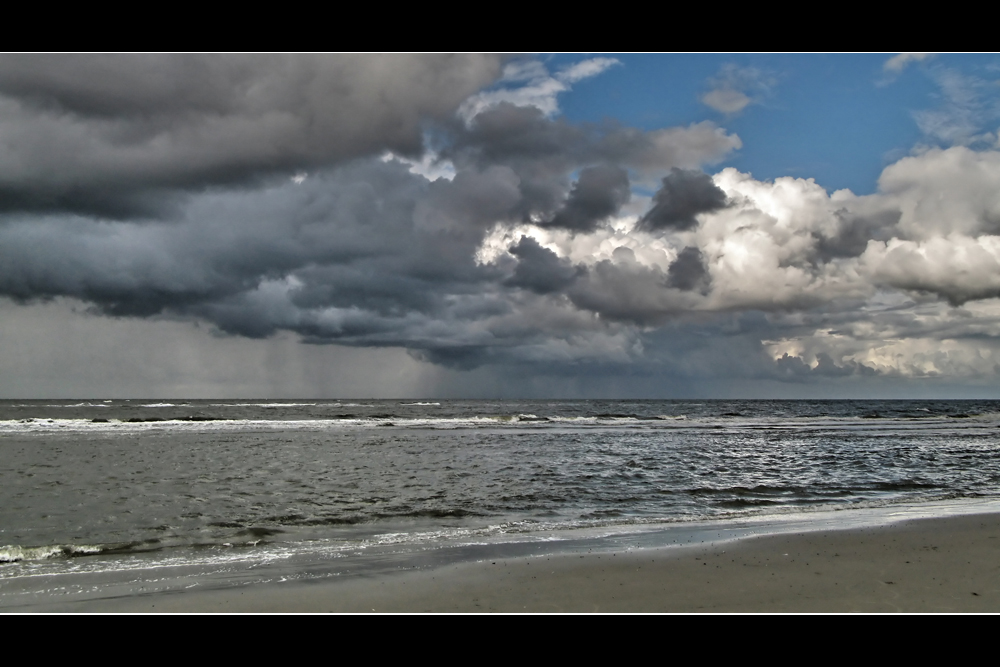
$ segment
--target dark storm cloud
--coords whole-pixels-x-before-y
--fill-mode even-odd
[[[516,106],[508,102],[502,102],[476,116],[471,125],[456,143],[453,154],[457,157],[474,157],[478,162],[489,164],[556,158],[561,161],[579,159],[586,153],[588,147],[593,141],[592,132],[585,126],[572,125],[563,119],[549,119],[539,108]]]
[[[623,168],[607,166],[588,167],[582,170],[564,205],[551,220],[542,222],[540,226],[562,228],[577,232],[592,232],[600,222],[617,213],[623,205],[629,201],[631,194],[627,172]]]
[[[640,222],[641,227],[652,231],[667,229],[682,231],[690,229],[697,225],[696,215],[719,210],[726,206],[726,193],[716,186],[709,175],[696,171],[673,168],[670,174],[663,179],[662,186],[653,197],[653,206]]]
[[[540,294],[544,294],[563,290],[575,280],[580,271],[566,260],[560,258],[552,251],[543,247],[533,238],[522,236],[518,243],[510,248],[509,252],[519,260],[513,276],[505,283],[512,286],[526,288]]]
[[[845,377],[854,375],[873,376],[878,374],[876,370],[870,367],[849,359],[842,364],[837,364],[829,354],[822,352],[816,355],[816,366],[810,366],[801,357],[786,354],[774,361],[779,378],[802,381],[818,377],[830,378]]]
[[[598,219],[612,214],[629,199],[627,169],[641,169],[655,173],[712,160],[741,145],[739,139],[708,123],[666,130],[643,131],[611,123],[600,125],[573,125],[561,118],[549,119],[538,108],[517,106],[504,102],[479,114],[467,128],[456,131],[453,142],[441,154],[453,160],[459,169],[474,167],[479,170],[501,165],[510,169],[517,177],[522,200],[517,211],[519,219],[583,230],[592,229]],[[581,169],[581,177],[572,194],[568,174]],[[701,194],[705,187],[698,181],[693,184]],[[551,219],[561,213],[557,221]]]
[[[683,290],[705,289],[710,281],[710,275],[704,263],[702,253],[698,248],[690,246],[684,248],[678,255],[677,259],[671,264],[668,270],[668,284],[672,287]]]
[[[500,60],[494,57],[324,56],[88,56],[80,58],[17,56],[0,62],[0,134],[9,144],[0,158],[0,292],[23,302],[62,297],[79,299],[106,315],[140,317],[160,315],[206,322],[222,333],[259,339],[290,330],[309,343],[404,348],[417,358],[461,370],[495,362],[562,367],[583,363],[626,367],[643,356],[643,327],[661,326],[705,300],[711,285],[708,257],[692,244],[671,263],[656,266],[623,245],[588,268],[522,232],[527,221],[536,231],[589,244],[588,235],[617,232],[601,224],[630,203],[630,172],[647,182],[670,171],[663,185],[674,199],[672,216],[715,210],[719,204],[702,173],[686,171],[717,159],[740,142],[710,123],[647,132],[615,124],[575,125],[532,108],[499,103],[464,123],[453,115],[463,99],[496,76]],[[431,181],[404,162],[380,155],[420,157],[425,136],[455,176]],[[503,238],[488,260],[479,255],[490,238]]]
[[[446,120],[464,98],[498,76],[502,59],[496,56],[458,55],[9,55],[0,60],[0,136],[4,136],[4,150],[0,157],[0,210],[74,211],[122,217],[163,213],[174,191],[220,184],[252,183],[261,175],[316,167],[386,150],[412,155],[421,152],[423,128],[428,119]]]
[[[539,108],[516,106],[508,102],[502,102],[477,115],[449,153],[451,157],[461,160],[473,159],[486,164],[508,164],[527,160],[542,161],[554,158],[565,163],[605,162],[650,170],[668,170],[674,167],[686,168],[718,159],[743,144],[739,138],[706,121],[686,127],[646,131],[622,125],[611,121],[601,124],[572,124],[563,118],[549,119]]]
[[[502,166],[515,176],[519,195],[518,207],[512,212],[513,219],[528,219],[534,217],[548,217],[558,208],[565,198],[569,185],[568,173],[587,160],[587,149],[592,140],[585,130],[571,125],[560,119],[550,121],[539,109],[532,107],[518,107],[508,103],[502,103],[476,116],[470,128],[456,128],[453,144],[441,154],[453,160],[459,171],[468,170],[482,171]]]
[[[568,296],[577,307],[594,312],[611,321],[632,323],[644,326],[659,325],[692,304],[689,298],[678,291],[670,288],[668,275],[659,268],[646,266],[636,260],[634,251],[626,247],[618,247],[612,254],[612,259],[599,262],[589,269],[584,277],[576,282],[568,291]]]
[[[452,236],[472,235],[478,243],[485,228],[500,220],[511,219],[522,204],[522,200],[518,176],[507,166],[490,166],[481,171],[474,168],[459,171],[453,180],[439,179],[430,184],[427,197],[418,202],[414,215],[414,223],[421,231],[446,233]]]
[[[856,215],[843,210],[837,212],[836,217],[839,223],[834,234],[826,235],[817,233],[816,255],[818,260],[825,263],[835,258],[858,257],[865,251],[870,240],[886,241],[897,233],[895,228],[902,215],[900,210],[888,210],[876,212],[870,215]]]
[[[314,176],[297,185],[289,181],[255,192],[221,190],[195,197],[178,219],[134,224],[120,221],[98,222],[75,216],[13,217],[0,227],[0,293],[25,301],[58,296],[77,297],[109,315],[145,316],[164,313],[201,319],[230,334],[262,339],[282,330],[297,332],[306,342],[406,348],[428,360],[458,368],[503,358],[524,344],[544,345],[549,331],[572,325],[574,336],[581,329],[530,301],[539,313],[520,313],[507,293],[525,288],[532,294],[562,289],[574,279],[578,271],[530,239],[519,244],[508,266],[475,263],[475,252],[483,238],[484,227],[462,213],[493,202],[501,213],[510,202],[483,184],[503,180],[502,174],[468,175],[430,183],[396,161],[367,160]]]
[[[0,73],[0,101],[14,151],[0,158],[0,197],[10,204],[0,227],[0,293],[24,302],[59,297],[80,299],[105,315],[146,317],[161,314],[207,321],[225,333],[258,339],[291,330],[307,342],[404,348],[420,358],[459,369],[505,360],[600,359],[620,357],[632,334],[615,322],[662,316],[666,276],[635,264],[606,267],[574,296],[566,296],[587,272],[526,236],[486,263],[477,254],[493,226],[532,220],[552,228],[587,233],[629,201],[629,163],[662,168],[717,158],[739,142],[710,124],[649,133],[613,125],[577,127],[533,109],[500,104],[481,113],[468,126],[448,116],[468,92],[494,76],[497,59],[478,58],[85,58],[71,67],[54,58],[13,58]],[[443,160],[453,160],[455,178],[430,181],[396,160],[355,155],[418,152],[423,132],[429,132]],[[637,303],[615,304],[616,290],[629,290],[629,279],[638,277]],[[29,168],[18,172],[8,162],[21,157]],[[589,298],[600,310],[578,309]],[[303,167],[314,167],[293,181],[290,177]]]
[[[611,259],[601,261],[590,267],[567,289],[567,294],[576,307],[597,313],[606,320],[646,326],[659,326],[695,306],[708,290],[711,279],[700,250],[695,247],[685,247],[665,272],[657,266],[648,266],[638,261],[633,250],[624,246],[614,249]]]
[[[20,299],[62,295],[85,299],[109,313],[143,315],[202,304],[256,291],[262,283],[282,279],[301,271],[303,284],[336,285],[335,294],[326,299],[333,306],[345,299],[358,306],[388,308],[391,303],[405,311],[426,300],[422,293],[423,284],[476,271],[470,255],[478,239],[453,241],[450,245],[415,236],[412,219],[416,201],[427,193],[427,181],[408,173],[401,164],[372,161],[308,180],[301,185],[288,184],[253,193],[221,192],[196,198],[177,220],[137,225],[125,222],[94,222],[78,217],[53,216],[9,221],[0,227],[0,291]],[[455,245],[464,247],[463,262],[455,263]]]

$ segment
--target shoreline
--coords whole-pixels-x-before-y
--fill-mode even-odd
[[[729,612],[1000,612],[1000,513],[910,519],[873,526],[777,533],[680,546],[495,558],[473,562],[444,563],[424,569],[280,583],[263,583],[215,589],[189,589],[97,599],[46,603],[9,611],[99,613],[437,613],[652,612],[656,613]]]

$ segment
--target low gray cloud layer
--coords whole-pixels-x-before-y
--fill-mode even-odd
[[[616,124],[576,125],[506,89],[500,96],[477,92],[502,74],[500,58],[475,56],[105,57],[17,56],[0,63],[0,134],[11,148],[0,157],[0,294],[27,304],[55,298],[77,299],[103,315],[206,323],[222,334],[269,341],[290,331],[306,343],[405,349],[415,359],[463,371],[491,366],[550,376],[601,374],[677,381],[748,378],[789,382],[844,381],[861,377],[987,377],[1000,364],[1000,163],[1000,152],[962,147],[925,151],[887,166],[875,195],[831,194],[811,180],[786,178],[764,183],[730,168],[710,175],[711,165],[742,145],[738,137],[710,123],[645,131]],[[507,81],[528,80],[528,100],[614,64],[587,60],[588,66],[547,78],[541,67],[503,70]],[[659,184],[651,197],[641,195],[643,184]]]
[[[246,183],[265,175],[295,169],[312,168],[385,150],[411,155],[421,153],[423,126],[429,119],[448,119],[461,101],[500,74],[501,59],[495,56],[450,55],[27,55],[8,55],[0,60],[0,136],[4,136],[4,149],[0,154],[0,210],[70,211],[118,217],[162,214],[175,190]]]

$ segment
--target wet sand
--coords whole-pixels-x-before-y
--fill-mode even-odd
[[[190,591],[85,602],[60,611],[105,612],[619,612],[1000,612],[1000,515],[992,514],[909,521],[873,528],[766,536],[704,546],[551,556],[467,563],[377,577],[265,585],[217,591]]]

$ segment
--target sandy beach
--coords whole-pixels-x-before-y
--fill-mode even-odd
[[[376,577],[357,577],[333,582],[273,584],[218,591],[192,591],[83,602],[51,611],[96,612],[258,612],[297,613],[338,612],[538,613],[553,612],[716,612],[1000,612],[1000,515],[990,514],[910,521],[871,528],[766,536],[701,546],[552,556],[477,562]]]

